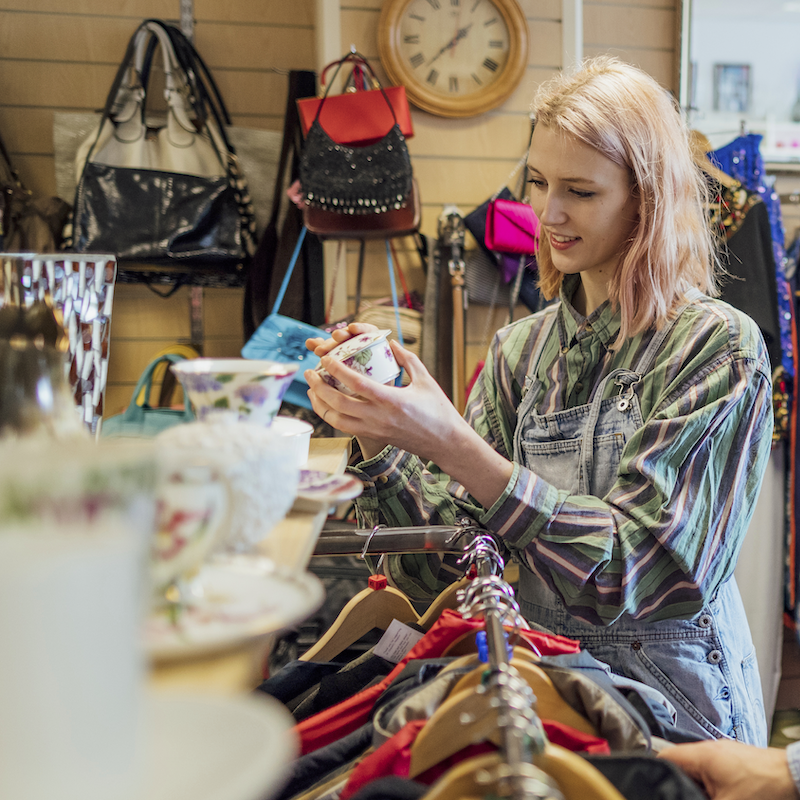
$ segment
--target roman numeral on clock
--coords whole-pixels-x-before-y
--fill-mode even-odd
[[[423,64],[425,60],[423,53],[418,53],[410,58],[410,62],[413,67],[417,68]]]
[[[451,76],[449,79],[449,88],[451,92],[458,92],[458,78],[455,76]]]
[[[419,44],[420,37],[417,33],[412,35],[404,35],[404,40],[403,38],[405,44]],[[491,47],[491,42],[490,45]]]
[[[483,61],[483,66],[490,71],[495,72],[498,68],[499,64],[490,58],[488,57]]]
[[[432,85],[435,85],[438,79],[439,75],[438,70],[432,69],[425,80]]]
[[[439,10],[441,6],[439,0],[427,0],[427,1],[431,7],[435,10]]]

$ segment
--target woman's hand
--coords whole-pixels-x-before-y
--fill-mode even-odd
[[[772,800],[797,800],[798,792],[791,775],[785,750],[773,748],[760,748],[729,740],[716,740],[689,744],[680,744],[662,751],[658,756],[676,764],[703,786],[708,797],[714,800],[750,800],[754,798],[768,798]]]
[[[379,330],[377,326],[367,323],[359,323],[353,322],[344,328],[336,329],[331,333],[331,338],[325,339],[321,337],[306,339],[306,347],[320,357],[324,356],[328,353],[336,346],[349,339],[362,333],[373,332]]]
[[[486,508],[490,508],[503,492],[513,472],[513,464],[501,455],[487,442],[483,440],[461,416],[437,382],[433,379],[417,356],[402,347],[395,341],[389,342],[398,364],[408,372],[410,383],[404,387],[384,386],[363,376],[332,358],[322,358],[322,366],[356,396],[349,396],[330,386],[313,370],[306,371],[305,376],[309,384],[309,397],[316,413],[339,430],[357,437],[365,460],[374,457],[388,444],[405,450],[435,464],[453,479],[463,484],[473,497]]]
[[[393,340],[390,344],[398,364],[407,371],[411,382],[405,387],[383,386],[358,373],[332,358],[325,358],[323,351],[329,351],[328,340],[315,349],[316,354],[323,355],[322,366],[356,395],[349,396],[327,385],[314,370],[305,373],[310,389],[309,394],[314,410],[330,424],[342,431],[358,438],[365,458],[373,457],[388,444],[407,450],[425,459],[434,459],[440,455],[443,444],[449,441],[456,430],[468,427],[448,398],[417,357]],[[353,335],[364,331],[365,325],[351,324],[346,331]],[[349,335],[339,336],[335,330],[336,341],[344,341]]]

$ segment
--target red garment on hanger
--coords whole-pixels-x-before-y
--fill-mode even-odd
[[[365,785],[379,778],[389,776],[408,777],[411,759],[411,748],[421,729],[427,724],[427,720],[413,720],[361,761],[355,768],[341,793],[339,800],[347,800]],[[576,730],[559,722],[543,720],[543,725],[549,741],[572,751],[606,755],[611,752],[606,740]],[[497,750],[493,743],[483,742],[465,748],[417,776],[414,780],[430,786],[448,770],[463,760]]]
[[[374,702],[411,660],[440,657],[448,647],[463,636],[483,628],[484,624],[482,619],[467,620],[451,609],[446,609],[426,634],[381,682],[367,688],[338,704],[303,720],[293,728],[300,738],[301,754],[305,755],[350,733],[367,721]],[[538,648],[542,655],[554,655],[580,652],[580,643],[566,637],[521,629],[519,636]]]

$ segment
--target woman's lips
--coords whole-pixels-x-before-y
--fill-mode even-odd
[[[580,241],[580,237],[569,237],[550,233],[549,238],[551,247],[556,250],[563,251],[568,249]]]

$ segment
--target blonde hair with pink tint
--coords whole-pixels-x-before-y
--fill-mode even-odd
[[[620,258],[620,264],[608,287],[612,305],[621,310],[621,329],[618,343],[655,325],[660,327],[676,308],[688,288],[694,286],[707,294],[716,295],[715,269],[716,261],[713,235],[706,214],[709,187],[694,158],[687,127],[669,94],[649,75],[612,57],[588,59],[575,74],[560,76],[540,86],[531,108],[535,124],[570,134],[630,171],[631,191],[638,199],[638,223]],[[553,266],[549,242],[543,237],[537,256],[541,288],[547,299],[556,296],[564,276]]]

